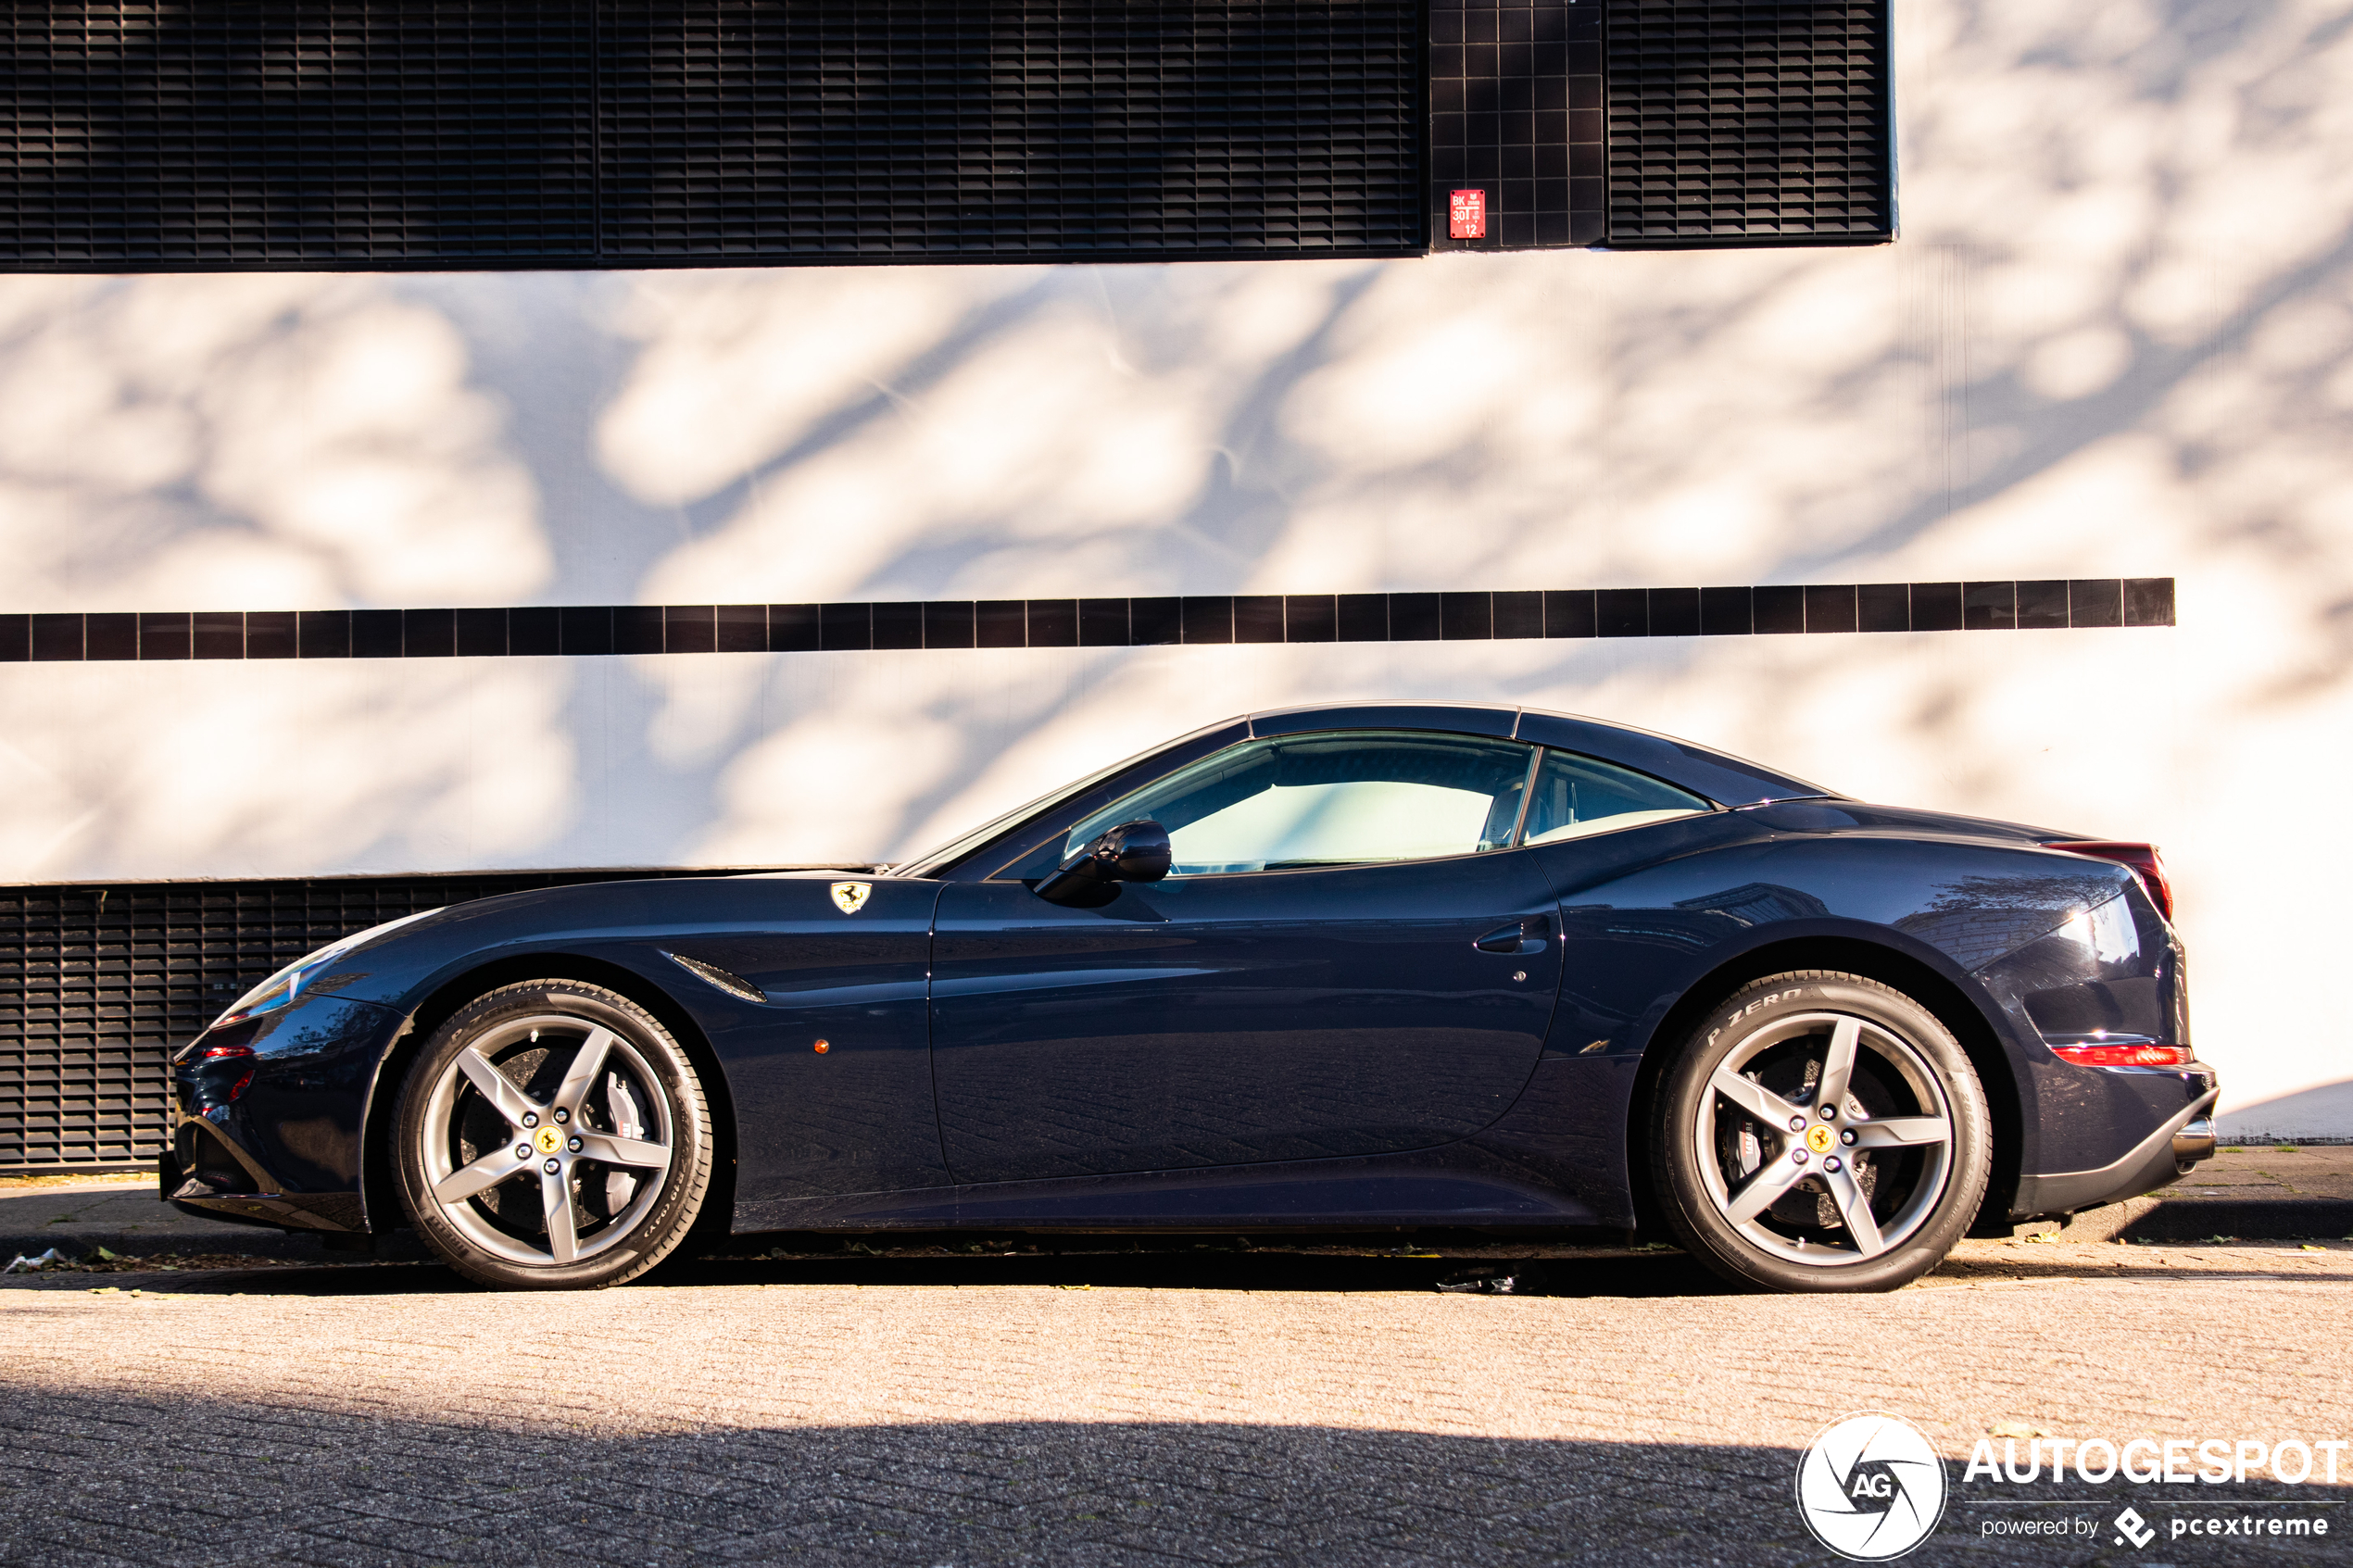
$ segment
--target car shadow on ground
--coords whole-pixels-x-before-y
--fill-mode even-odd
[[[742,1249],[762,1238],[737,1238],[727,1254],[674,1260],[624,1289],[812,1286],[929,1288],[1039,1287],[1305,1293],[1420,1292],[1524,1298],[1669,1298],[1739,1294],[1742,1290],[1679,1250],[1612,1248],[1534,1258],[1476,1259],[1415,1250],[1276,1249],[1221,1243],[1076,1248],[1003,1241],[887,1252],[860,1242],[822,1244],[824,1250]],[[55,1271],[10,1279],[9,1287],[135,1290],[190,1295],[266,1295],[333,1298],[428,1294],[483,1289],[433,1260],[251,1262],[216,1254],[196,1265],[163,1270],[129,1259],[106,1269]],[[2156,1282],[2293,1277],[2353,1284],[2343,1271],[2293,1273],[2307,1257],[2285,1248],[2233,1248],[2227,1260],[2103,1248],[1960,1251],[1910,1289],[2142,1279]]]
[[[1680,1252],[1616,1256],[1592,1261],[1561,1260],[1477,1261],[1411,1255],[1324,1256],[1206,1249],[1126,1253],[998,1253],[971,1256],[714,1257],[675,1261],[625,1288],[652,1289],[768,1286],[1136,1288],[1313,1293],[1424,1291],[1497,1296],[1676,1297],[1728,1293],[1732,1288]],[[260,1266],[49,1273],[25,1281],[52,1288],[107,1288],[196,1295],[262,1294],[323,1298],[447,1292],[479,1288],[439,1263],[364,1261]]]

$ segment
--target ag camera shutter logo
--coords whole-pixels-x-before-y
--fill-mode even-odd
[[[1842,1557],[1859,1562],[1884,1562],[1910,1552],[1938,1526],[1949,1497],[1944,1464],[1920,1429],[1900,1417],[1875,1411],[1845,1417],[1818,1434],[1801,1459],[1796,1476],[1796,1499],[1803,1519],[1818,1541]]]

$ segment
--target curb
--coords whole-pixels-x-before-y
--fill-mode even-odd
[[[220,1225],[217,1236],[160,1235],[152,1233],[77,1231],[66,1236],[52,1233],[0,1236],[0,1266],[18,1256],[37,1257],[53,1248],[63,1257],[78,1260],[94,1255],[101,1247],[119,1255],[142,1258],[227,1255],[332,1261],[365,1260],[367,1251],[329,1251],[315,1234],[284,1233],[256,1227]]]
[[[2080,1212],[2064,1222],[2042,1221],[2017,1226],[2014,1236],[2042,1234],[2061,1241],[2099,1242],[2123,1240],[2182,1243],[2226,1238],[2236,1240],[2343,1239],[2353,1236],[2353,1199],[2317,1198],[2274,1199],[2186,1198],[2151,1195]]]

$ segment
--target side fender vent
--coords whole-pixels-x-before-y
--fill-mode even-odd
[[[665,953],[673,961],[710,985],[740,999],[764,1005],[768,999],[764,993],[738,975],[714,965],[673,953]]]

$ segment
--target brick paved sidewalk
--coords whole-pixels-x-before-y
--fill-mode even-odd
[[[1986,1433],[2351,1436],[2353,1248],[2169,1248],[1976,1242],[1932,1279],[1894,1296],[1807,1299],[1728,1295],[1673,1254],[1519,1266],[1534,1295],[1441,1295],[1448,1261],[1195,1256],[698,1264],[669,1283],[560,1298],[473,1292],[429,1266],[38,1278],[0,1287],[0,1477],[7,1563],[835,1563],[980,1564],[1723,1562],[1823,1562],[1791,1503],[1795,1455],[1829,1420],[1872,1407],[1908,1416],[1956,1459]],[[2184,1506],[2284,1498],[2338,1522],[2330,1539],[2062,1548],[1980,1537],[1987,1519],[2019,1515],[1964,1485],[1940,1532],[1906,1562],[2290,1562],[2353,1561],[2353,1487],[2084,1487],[2104,1520],[2130,1502],[2160,1524]]]

